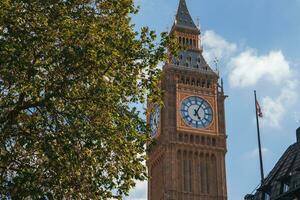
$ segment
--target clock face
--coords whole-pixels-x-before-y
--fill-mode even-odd
[[[196,96],[190,96],[182,101],[181,108],[181,114],[183,119],[186,123],[187,124],[195,128],[204,128],[208,127],[211,123],[213,119],[213,112],[211,107],[208,102],[201,98]]]
[[[152,112],[150,115],[150,120],[151,136],[154,137],[158,134],[157,133],[158,129],[160,120],[160,106],[158,104],[154,104]]]

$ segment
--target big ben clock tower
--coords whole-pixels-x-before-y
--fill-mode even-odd
[[[185,47],[177,57],[170,55],[169,61],[163,68],[164,77],[161,81],[161,86],[164,93],[163,101],[165,105],[161,108],[156,104],[148,102],[148,109],[149,113],[147,118],[151,128],[152,143],[149,144],[149,148],[147,165],[150,178],[148,186],[148,200],[227,200],[226,173],[225,167],[226,141],[225,116],[224,109],[224,101],[226,97],[223,91],[223,83],[219,84],[219,76],[209,66],[204,59],[202,54],[203,52],[201,45],[201,35],[200,31],[193,21],[189,13],[185,0],[180,0],[176,18],[170,33],[176,37],[180,45]]]

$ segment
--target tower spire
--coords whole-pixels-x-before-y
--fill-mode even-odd
[[[186,1],[184,0],[180,0],[176,16],[173,28],[177,28],[188,29],[192,31],[196,31],[199,32],[199,30],[195,24],[191,16],[187,7]]]

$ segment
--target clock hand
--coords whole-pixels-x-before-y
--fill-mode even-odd
[[[199,114],[195,108],[194,111],[194,116],[198,117],[199,120],[201,120],[201,116],[200,118]],[[198,109],[198,111],[199,111],[199,110]]]
[[[200,119],[201,119],[199,115],[199,111],[201,107],[202,106],[204,101],[202,101],[197,110],[195,108],[194,112],[194,116],[197,116],[199,120]]]
[[[197,116],[198,114],[197,110],[195,108],[194,110],[194,116]]]
[[[155,128],[157,125],[157,119],[155,117],[154,122]]]
[[[200,121],[203,127],[205,126],[203,122],[202,121],[201,119]]]
[[[158,126],[159,124],[159,118],[160,117],[156,116],[155,121],[155,125]]]
[[[198,113],[201,107],[202,106],[204,101],[202,101],[198,108],[196,112]]]

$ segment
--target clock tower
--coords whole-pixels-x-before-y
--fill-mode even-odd
[[[223,89],[223,83],[219,84],[219,77],[217,73],[211,69],[202,55],[203,51],[201,44],[201,34],[199,29],[193,21],[189,13],[185,0],[180,0],[176,18],[171,30],[170,34],[175,36],[180,44],[185,50],[180,51],[177,57],[170,55],[169,62],[167,62],[163,68],[164,77],[161,81],[161,87],[164,92],[163,100],[164,104],[162,108],[155,104],[148,102],[148,108],[149,114],[147,118],[151,128],[152,141],[148,145],[149,148],[147,165],[149,174],[148,195],[148,200],[227,200],[227,194],[225,160],[225,156],[227,151],[226,144],[226,137],[224,103],[225,97]]]

